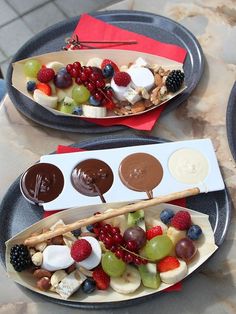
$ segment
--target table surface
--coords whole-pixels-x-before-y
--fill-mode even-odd
[[[161,118],[152,132],[136,132],[132,130],[122,131],[122,134],[147,134],[173,140],[183,140],[197,138],[211,138],[213,142],[224,179],[231,195],[232,201],[236,205],[236,166],[229,150],[226,133],[226,113],[227,103],[230,91],[236,78],[236,56],[235,52],[236,40],[236,22],[235,18],[236,6],[235,1],[226,0],[192,1],[176,0],[160,1],[148,0],[148,7],[143,0],[126,0],[108,8],[111,9],[125,9],[146,11],[166,16],[186,26],[198,39],[203,49],[206,59],[206,64],[204,73],[200,83],[189,99],[176,110]],[[184,282],[182,291],[169,293],[153,297],[151,301],[145,302],[140,305],[127,308],[107,311],[99,311],[99,313],[152,313],[155,306],[161,309],[162,313],[213,313],[217,314],[230,313],[236,313],[236,241],[235,237],[236,219],[233,211],[232,220],[225,241],[221,247],[207,263],[202,267],[200,271]],[[0,174],[1,181],[0,201],[12,182],[28,167],[38,160],[40,156],[54,151],[58,144],[66,145],[84,140],[88,140],[95,137],[91,135],[72,134],[49,129],[38,125],[26,119],[16,111],[7,95],[0,106],[0,123],[1,127],[0,138],[0,159],[1,163]],[[8,278],[2,266],[0,266],[0,276],[1,288],[0,299],[0,313],[65,313],[68,308],[44,301],[40,297],[22,289]],[[85,310],[79,310],[69,309],[70,312],[85,313]]]

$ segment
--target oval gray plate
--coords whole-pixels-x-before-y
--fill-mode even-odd
[[[229,146],[234,159],[236,162],[236,82],[235,82],[232,88],[228,102],[226,117],[226,120],[227,134]]]
[[[159,41],[179,45],[187,50],[187,56],[184,65],[187,89],[182,93],[173,99],[167,106],[164,112],[166,113],[172,110],[186,100],[197,85],[203,72],[204,64],[204,58],[202,50],[196,38],[186,28],[172,20],[165,17],[138,11],[107,11],[103,12],[97,12],[92,14],[93,16],[109,23],[131,31],[151,37]],[[127,129],[123,126],[102,127],[78,118],[56,116],[34,102],[19,92],[11,86],[12,70],[11,64],[8,69],[6,80],[7,84],[8,93],[15,107],[24,115],[35,122],[47,127],[71,132],[88,133],[112,132]],[[64,43],[65,38],[70,37],[78,23],[79,17],[75,17],[57,24],[41,32],[28,41],[15,55],[11,61],[14,62],[29,57],[60,50]]]
[[[10,187],[3,200],[0,207],[0,231],[0,252],[1,260],[5,266],[5,241],[42,218],[43,211],[41,207],[29,204],[21,194],[19,186],[20,177]],[[216,245],[220,246],[223,242],[229,225],[231,214],[231,202],[227,190],[225,190],[198,195],[187,199],[187,207],[208,214],[210,222],[214,231]],[[140,145],[163,143],[165,140],[153,137],[142,137],[132,135],[134,136],[112,137],[114,136],[103,137],[93,140],[81,142],[81,143],[72,145],[72,146],[92,150],[113,148]],[[127,301],[105,303],[107,302],[90,304],[83,302],[69,302],[61,300],[57,300],[49,297],[43,297],[48,300],[55,303],[78,308],[97,309],[115,308],[135,304],[138,302],[143,302],[155,296],[151,295]],[[31,293],[27,289],[23,288],[26,293]],[[35,293],[38,297],[42,297],[41,294],[40,296]]]

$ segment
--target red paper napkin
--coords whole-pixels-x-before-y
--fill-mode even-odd
[[[175,45],[163,43],[142,35],[122,29],[85,14],[83,14],[78,23],[73,34],[78,36],[81,41],[97,40],[116,41],[136,40],[139,43],[132,45],[116,45],[118,46],[110,45],[102,45],[103,48],[121,49],[138,51],[153,54],[183,63],[185,59],[187,52],[185,49]],[[82,118],[88,121],[103,126],[123,125],[134,129],[150,131],[159,118],[167,103],[158,108],[138,116],[117,118],[113,119],[90,119]],[[97,44],[92,45],[101,48],[101,45]]]

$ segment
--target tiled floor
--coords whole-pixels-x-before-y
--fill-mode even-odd
[[[4,75],[5,75],[11,58],[20,47],[35,34],[53,24],[73,16],[76,16],[84,12],[89,12],[98,10],[103,8],[118,1],[119,0],[0,0],[0,66]]]

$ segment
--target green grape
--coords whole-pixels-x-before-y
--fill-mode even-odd
[[[58,109],[60,111],[67,114],[72,114],[74,111],[76,107],[76,105],[73,99],[69,97],[66,96],[63,101],[59,104]]]
[[[75,86],[72,91],[72,97],[76,103],[81,104],[87,102],[90,96],[90,93],[88,89],[83,85],[77,85],[79,86]]]
[[[31,59],[31,60],[26,61],[24,65],[24,72],[27,77],[31,77],[33,78],[37,77],[37,74],[41,67],[41,65],[39,61],[35,59]]]
[[[162,235],[152,238],[149,242],[148,240],[144,248],[145,256],[150,259],[154,261],[164,258],[164,257],[169,255],[173,249],[173,244],[170,238],[166,235]]]
[[[110,276],[113,277],[120,277],[124,272],[126,268],[126,264],[120,259],[117,258],[112,252],[108,251],[102,256],[102,267],[105,272]]]

